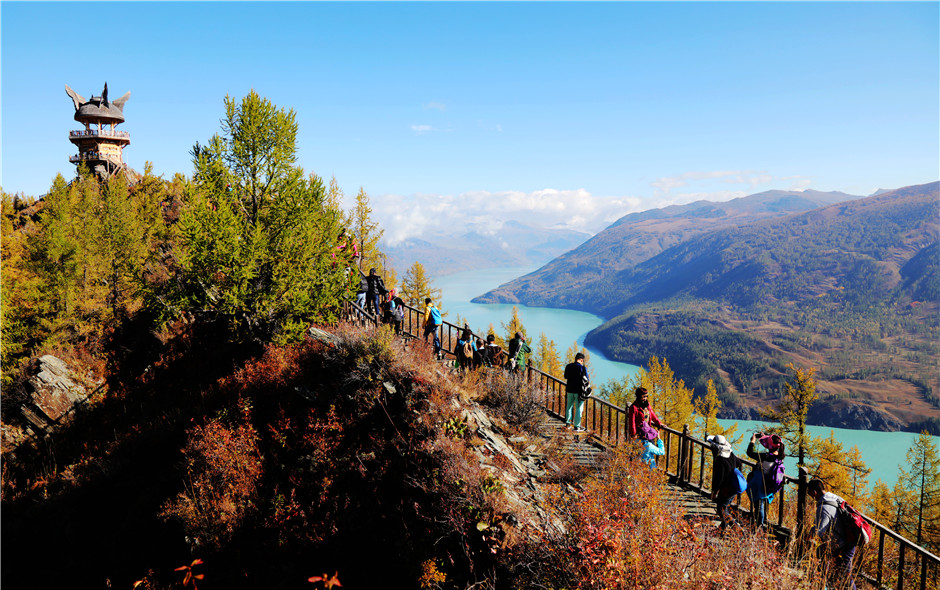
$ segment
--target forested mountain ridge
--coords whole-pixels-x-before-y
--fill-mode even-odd
[[[938,302],[940,298],[940,201],[937,183],[904,188],[787,217],[709,232],[668,249],[641,264],[614,274],[602,289],[583,288],[579,302],[612,319],[590,334],[587,340],[618,360],[642,363],[652,354],[667,357],[681,377],[701,389],[708,378],[714,379],[729,406],[758,406],[775,397],[787,362],[820,368],[822,400],[816,422],[835,426],[893,428],[940,417],[938,406]],[[870,407],[859,416],[859,406]]]
[[[553,260],[538,270],[479,297],[473,301],[483,303],[518,303],[572,308],[593,311],[594,303],[581,296],[582,291],[591,292],[605,287],[610,275],[634,266],[694,237],[722,228],[742,226],[764,219],[780,217],[860,197],[838,192],[805,191],[801,192],[774,190],[719,203],[703,201],[626,215],[585,243]]]

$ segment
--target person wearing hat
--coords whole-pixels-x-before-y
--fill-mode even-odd
[[[734,455],[730,444],[723,435],[706,436],[706,442],[710,443],[713,455],[712,490],[711,499],[716,502],[718,514],[721,520],[720,528],[725,529],[728,525],[733,523],[729,510],[732,502],[742,491],[739,481],[740,468],[743,464],[742,460]]]
[[[580,400],[580,395],[584,390],[584,384],[587,377],[587,371],[584,365],[585,355],[580,352],[575,355],[575,360],[566,366],[564,373],[566,381],[566,429],[573,429],[577,432],[584,432],[585,428],[581,427],[581,422],[585,404],[585,400]]]
[[[644,441],[653,441],[658,437],[658,433],[653,426],[661,428],[665,426],[660,420],[649,404],[647,390],[643,387],[638,387],[635,391],[635,401],[630,405],[629,409],[628,428],[630,437]]]
[[[784,444],[779,434],[767,434],[759,432],[752,435],[746,453],[748,457],[756,461],[756,465],[749,476],[747,490],[753,509],[755,525],[761,527],[766,526],[766,514],[768,506],[772,501],[774,495],[779,489],[783,479],[778,480],[778,470],[781,479],[783,472],[783,460],[785,456]],[[759,445],[763,447],[767,451],[761,451]]]

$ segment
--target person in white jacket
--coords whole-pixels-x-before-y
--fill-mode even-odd
[[[807,486],[807,494],[816,500],[816,507],[815,534],[824,541],[823,548],[827,549],[832,558],[832,563],[827,565],[826,571],[827,586],[830,590],[843,589],[856,590],[852,568],[854,556],[857,546],[848,542],[845,535],[843,523],[838,515],[838,509],[844,499],[836,494],[826,491],[823,482],[818,479],[812,479]]]

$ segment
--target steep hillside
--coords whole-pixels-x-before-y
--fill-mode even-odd
[[[602,347],[612,357],[630,362],[643,362],[651,355],[665,356],[689,382],[701,387],[708,378],[716,379],[728,403],[749,406],[761,405],[777,395],[784,366],[789,362],[821,369],[821,390],[832,403],[817,419],[822,424],[857,426],[871,423],[886,430],[940,416],[938,405],[938,303],[940,299],[940,200],[937,183],[906,188],[783,218],[714,231],[679,244],[644,262],[610,277],[606,290],[585,288],[579,302],[612,319],[590,334],[587,341]],[[870,407],[869,418],[844,417],[844,400]]]
[[[499,372],[464,383],[432,361],[426,346],[404,347],[386,331],[375,334],[345,325],[295,346],[269,346],[257,356],[237,347],[192,345],[206,340],[187,337],[170,345],[137,379],[118,385],[48,436],[3,452],[3,587],[51,587],[65,580],[74,587],[179,588],[183,574],[173,570],[199,559],[200,588],[311,588],[308,577],[337,572],[345,588],[424,587],[466,588],[483,579],[509,579],[519,557],[537,553],[545,539],[564,539],[568,516],[560,515],[548,495],[574,491],[566,482],[548,475],[551,447],[535,430],[543,412],[537,396],[523,383]],[[6,412],[3,429],[16,428],[15,417]]]
[[[421,239],[409,239],[394,245],[383,245],[383,250],[388,254],[390,263],[402,273],[416,261],[420,262],[431,276],[439,276],[462,271],[495,267],[531,266],[544,263],[584,242],[589,236],[583,233],[569,230],[535,228],[515,221],[507,221],[498,233],[487,233],[466,228],[457,228]]]
[[[844,193],[809,191],[799,192],[769,191],[725,202],[718,203],[703,201],[627,215],[583,244],[547,264],[538,270],[474,299],[477,303],[512,303],[571,308],[594,311],[594,303],[583,294],[607,290],[608,282],[614,274],[639,264],[674,246],[684,243],[697,236],[722,228],[743,226],[763,219],[776,218],[858,198]]]

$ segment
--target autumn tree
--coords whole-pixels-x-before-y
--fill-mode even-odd
[[[355,205],[351,215],[352,230],[359,247],[360,257],[359,266],[362,271],[368,273],[370,268],[383,269],[385,256],[377,246],[384,233],[372,216],[373,211],[368,194],[361,187],[355,198]]]
[[[538,341],[534,349],[533,364],[536,368],[543,372],[561,378],[564,367],[558,357],[557,347],[555,342],[547,337],[544,332],[541,333]]]
[[[717,414],[722,405],[713,380],[709,379],[706,384],[706,394],[693,399],[693,409],[694,413],[697,418],[697,424],[701,426],[699,433],[703,438],[707,435],[721,435],[730,441],[734,436],[737,426],[736,424],[728,427],[723,427],[718,423]]]
[[[416,260],[406,272],[401,287],[401,296],[404,301],[420,309],[423,309],[425,298],[430,297],[434,302],[436,306],[440,307],[442,293],[441,289],[434,287],[426,273],[423,265]]]
[[[139,188],[130,191],[123,176],[114,176],[103,182],[82,166],[75,181],[67,184],[61,175],[57,176],[44,202],[37,226],[28,239],[29,257],[32,270],[40,280],[44,300],[42,313],[45,326],[55,339],[70,340],[98,335],[138,309],[143,301],[142,272],[155,255],[157,238],[163,226],[159,205],[165,191],[165,184],[153,175],[149,162]]]
[[[508,342],[510,340],[514,338],[517,332],[521,333],[524,338],[528,341],[527,333],[523,324],[519,316],[519,311],[518,306],[513,306],[510,321],[507,323],[501,323],[504,330],[504,340]]]
[[[0,277],[0,357],[2,361],[2,385],[7,386],[20,361],[28,355],[31,348],[44,337],[45,331],[40,324],[43,297],[39,290],[40,280],[28,261],[27,235],[36,229],[29,217],[22,214],[24,199],[0,191],[0,262],[1,273]]]
[[[666,360],[653,356],[649,359],[647,370],[640,372],[640,384],[648,390],[650,403],[660,418],[666,425],[680,429],[687,424],[693,427],[693,415],[692,390],[685,386],[684,381],[676,379],[673,371]]]
[[[910,528],[915,534],[916,544],[926,544],[932,549],[940,547],[940,459],[936,443],[928,432],[923,431],[914,441],[907,453],[907,468],[899,465],[899,483],[909,493],[913,503],[913,509],[910,515]]]
[[[178,253],[179,269],[176,288],[165,297],[167,314],[186,312],[202,318],[224,320],[234,338],[286,341],[298,338],[310,322],[335,320],[341,297],[353,279],[344,275],[344,267],[334,264],[334,241],[340,230],[340,215],[328,205],[326,186],[317,175],[305,176],[302,168],[295,166],[297,126],[295,111],[279,108],[253,91],[239,101],[227,96],[221,134],[214,135],[206,146],[195,145],[192,152],[194,167],[193,183],[179,221]]]
[[[792,382],[788,381],[784,384],[785,390],[783,400],[774,408],[760,412],[764,417],[780,423],[783,436],[789,448],[797,450],[798,466],[806,466],[806,456],[812,451],[812,439],[806,428],[807,414],[813,402],[819,398],[816,392],[815,369],[796,368],[791,364],[787,366],[794,373]]]
[[[880,478],[873,487],[869,502],[870,513],[874,519],[891,529],[899,533],[904,533],[908,528],[916,503],[914,495],[911,491],[905,489],[901,480],[897,481],[893,488],[889,488]]]
[[[829,490],[841,496],[854,506],[859,507],[866,505],[868,501],[867,489],[868,485],[868,476],[871,472],[862,459],[857,446],[848,451],[844,450],[843,444],[835,438],[834,431],[830,431],[829,437],[823,438],[813,438],[813,453],[808,459],[806,467],[811,477],[823,480]]]

